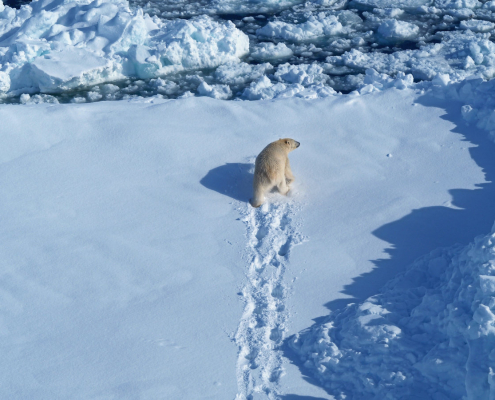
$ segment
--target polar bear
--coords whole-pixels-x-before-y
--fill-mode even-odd
[[[284,138],[271,143],[263,149],[256,159],[253,186],[254,195],[251,201],[251,205],[256,208],[262,205],[265,199],[265,194],[276,187],[281,194],[286,195],[290,189],[289,185],[295,179],[292,173],[288,157],[288,153],[300,146],[300,143],[290,138]]]

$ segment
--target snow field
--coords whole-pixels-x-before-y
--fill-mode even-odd
[[[464,129],[459,103],[395,86],[395,81],[375,76],[367,95],[335,96],[310,102],[299,99],[256,102],[224,102],[206,98],[112,102],[94,104],[1,106],[0,184],[1,258],[0,292],[5,305],[0,311],[2,343],[10,350],[3,355],[0,395],[6,398],[73,399],[182,398],[194,399],[271,398],[293,395],[328,396],[322,390],[307,383],[295,366],[288,362],[284,339],[312,325],[313,320],[329,313],[324,304],[364,301],[415,259],[440,246],[469,242],[476,234],[489,231],[493,219],[489,186],[491,149],[472,128]],[[269,142],[289,135],[302,143],[290,156],[297,183],[293,196],[285,199],[274,194],[271,203],[256,211],[248,207],[254,156]],[[448,365],[460,368],[458,356]],[[353,279],[365,283],[352,290]],[[379,92],[378,85],[397,87]],[[476,209],[467,214],[457,208]]]
[[[322,396],[322,392],[304,383],[295,366],[313,377],[334,398],[494,399],[494,307],[493,234],[472,239],[488,231],[494,216],[489,147],[474,127],[495,138],[493,80],[495,72],[493,34],[495,18],[493,2],[437,0],[400,1],[380,0],[326,1],[275,1],[152,2],[140,8],[121,0],[37,0],[16,11],[0,2],[0,101],[26,103],[26,109],[0,108],[2,125],[0,159],[2,254],[0,334],[7,349],[0,392],[4,398],[46,399],[203,398],[273,399],[292,394]],[[233,164],[257,152],[270,141],[288,135],[303,142],[295,157],[298,189],[287,201],[276,196],[258,211],[249,208],[251,161]],[[150,100],[118,104],[57,106],[59,100],[78,103],[154,96]],[[195,95],[223,99],[261,100],[286,99],[279,103],[223,104],[207,99],[186,99]],[[284,343],[293,334],[290,343],[299,359],[290,366]],[[167,97],[184,97],[184,102],[164,102]],[[291,252],[307,235],[311,240]]]
[[[171,117],[187,104],[169,103],[170,110],[164,113],[161,105],[111,102],[87,109],[88,105],[58,106],[25,106],[26,114],[20,115],[5,105],[0,111],[2,123],[1,175],[2,193],[1,297],[2,303],[0,330],[4,346],[9,349],[3,355],[0,397],[24,399],[89,399],[174,398],[203,399],[234,398],[236,392],[235,369],[237,350],[228,337],[235,330],[242,310],[234,289],[243,278],[238,242],[244,231],[241,223],[224,224],[229,204],[216,205],[202,196],[210,192],[198,183],[206,173],[204,166],[214,160],[211,153],[202,158],[200,148],[219,147],[218,137],[205,135],[204,130],[197,136]],[[197,109],[191,104],[187,127],[195,121]],[[187,156],[178,149],[187,147],[194,158],[188,168]],[[40,125],[31,123],[35,117]]]
[[[309,330],[296,335],[291,341],[291,346],[311,372],[335,398],[376,399],[416,398],[429,399],[491,399],[495,393],[493,375],[493,351],[495,328],[495,298],[492,284],[495,278],[493,239],[493,227],[491,234],[478,236],[469,245],[438,248],[414,262],[405,272],[388,282],[378,294],[335,311]],[[454,99],[462,104],[461,113],[465,124],[482,129],[477,135],[488,134],[489,140],[494,141],[495,125],[493,119],[494,98],[492,81],[473,79],[450,84],[448,76],[444,75],[433,81],[435,97],[449,100]],[[470,218],[483,218],[483,213],[474,213]],[[369,73],[371,83],[376,73]],[[486,168],[487,180],[491,172]]]

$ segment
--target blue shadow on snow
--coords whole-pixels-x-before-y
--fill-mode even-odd
[[[252,194],[253,173],[250,171],[254,168],[253,164],[243,163],[229,163],[212,169],[201,179],[200,183],[205,187],[236,200],[243,202],[248,202]]]
[[[452,132],[464,135],[464,141],[476,146],[469,148],[470,156],[483,171],[486,183],[476,185],[476,189],[453,189],[449,191],[452,198],[451,204],[454,208],[439,206],[426,207],[414,210],[409,214],[395,221],[386,224],[373,231],[373,235],[391,244],[385,251],[390,258],[373,260],[375,268],[369,272],[354,278],[352,283],[345,286],[342,292],[347,298],[332,300],[324,305],[332,312],[343,308],[350,303],[359,303],[371,296],[377,294],[383,285],[402,271],[416,259],[440,247],[449,247],[456,244],[466,245],[478,235],[490,232],[495,216],[495,186],[493,182],[495,178],[495,144],[488,139],[487,133],[472,126],[467,126],[460,113],[461,104],[437,99],[430,95],[425,95],[418,99],[417,103],[427,107],[442,108],[446,112],[441,118],[456,124]],[[284,355],[299,368],[305,379],[310,383],[325,388],[311,377],[310,371],[306,370],[298,356],[291,350],[287,343],[293,338],[289,336],[283,347]],[[310,329],[326,320],[328,315],[314,319],[315,323]]]

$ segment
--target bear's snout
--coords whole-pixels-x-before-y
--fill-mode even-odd
[[[300,146],[300,142],[295,141],[296,145],[296,149],[297,148]]]

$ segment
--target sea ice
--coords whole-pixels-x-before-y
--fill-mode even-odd
[[[388,19],[383,22],[378,28],[378,32],[384,39],[389,40],[395,41],[400,40],[411,40],[416,38],[419,32],[419,28],[415,25],[407,22],[401,21],[394,19]]]
[[[416,81],[433,80],[439,75],[448,75],[451,83],[474,75],[490,80],[495,74],[495,52],[491,34],[495,25],[494,1],[482,3],[477,0],[361,0],[343,1],[325,0],[303,3],[298,0],[229,1],[185,0],[180,2],[162,0],[158,3],[142,4],[141,0],[132,0],[131,6],[124,0],[37,0],[16,10],[4,5],[0,13],[0,97],[2,102],[19,102],[19,94],[52,93],[63,103],[75,96],[95,99],[99,97],[80,92],[99,92],[99,85],[111,82],[119,87],[117,91],[101,94],[104,101],[140,96],[146,97],[160,95],[175,98],[187,92],[198,94],[202,81],[209,85],[228,85],[234,99],[240,98],[248,86],[264,76],[274,83],[294,84],[279,77],[286,74],[284,64],[289,62],[293,65],[317,65],[323,69],[318,82],[344,92],[360,90],[365,70],[370,68],[394,78],[399,72],[412,75]],[[271,66],[257,67],[258,62],[270,62]],[[167,80],[167,87],[157,83],[157,79]],[[136,85],[134,80],[142,80],[144,84]]]
[[[251,83],[249,87],[244,90],[241,97],[248,100],[266,100],[276,98],[281,98],[298,97],[308,99],[322,98],[337,95],[338,93],[330,87],[320,82],[315,84],[315,83],[308,84],[312,78],[303,71],[298,72],[303,72],[299,75],[288,71],[288,80],[294,83],[283,83],[279,82],[274,84],[268,77],[264,76],[258,80]],[[309,86],[305,86],[297,82],[301,80]]]
[[[231,97],[232,93],[229,86],[225,85],[208,85],[206,82],[202,82],[198,88],[198,93],[202,96],[206,96],[211,97],[216,99],[225,100]]]
[[[459,81],[469,76],[476,74],[490,79],[495,72],[495,44],[489,40],[485,33],[464,32],[450,32],[443,35],[443,41],[440,43],[424,45],[419,50],[407,50],[390,54],[380,53],[364,53],[354,49],[340,56],[329,56],[326,61],[334,67],[345,66],[357,72],[361,72],[368,68],[372,68],[382,73],[393,75],[399,72],[410,73],[417,79],[430,80],[439,74],[449,74],[451,80]],[[471,58],[472,62],[466,62],[467,57]]]
[[[229,62],[218,67],[214,74],[215,78],[220,82],[224,84],[235,85],[242,85],[248,82],[256,80],[265,75],[272,72],[274,68],[270,63],[266,63],[255,65],[248,64],[243,62],[238,63],[234,62]]]
[[[435,0],[434,3],[436,7],[446,9],[468,9],[477,8],[481,6],[482,4],[480,1],[476,0]]]
[[[242,13],[271,12],[289,7],[293,5],[301,2],[301,0],[212,0],[204,9],[205,11],[210,10],[216,13]]]
[[[293,55],[293,51],[283,43],[276,44],[269,42],[267,43],[260,43],[255,46],[249,55],[254,59],[264,61],[291,57]]]
[[[219,23],[206,16],[185,20],[164,21],[144,15],[141,9],[130,10],[127,1],[115,0],[100,0],[92,2],[81,0],[68,2],[60,0],[36,0],[17,11],[6,6],[0,17],[0,92],[13,94],[27,92],[58,92],[121,79],[128,77],[151,78],[193,69],[212,68],[229,61],[238,61],[249,51],[249,39],[230,22]]]
[[[430,0],[351,0],[353,4],[363,9],[383,8],[396,8],[408,10],[416,8],[430,3]]]
[[[292,65],[288,63],[284,64],[280,65],[274,75],[277,80],[288,83],[296,83],[305,86],[315,83],[324,83],[329,77],[323,73],[323,68],[316,64],[312,64]]]
[[[316,16],[311,16],[306,22],[299,24],[293,24],[280,21],[276,21],[270,22],[256,32],[259,36],[271,38],[275,38],[287,40],[295,42],[303,41],[317,38],[325,36],[334,36],[349,31],[349,28],[345,28],[343,25],[335,15],[327,15],[323,14]]]
[[[492,22],[480,20],[466,20],[460,22],[460,28],[466,30],[470,30],[474,32],[488,32],[492,30],[495,26],[495,24]]]

